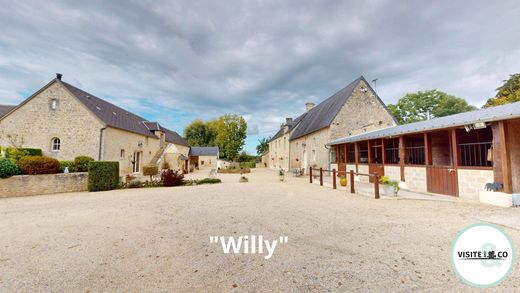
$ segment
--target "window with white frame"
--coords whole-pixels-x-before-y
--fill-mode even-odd
[[[59,138],[56,137],[51,140],[51,150],[54,151],[59,151],[61,147],[61,142]]]

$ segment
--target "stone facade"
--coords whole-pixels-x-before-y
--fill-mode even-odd
[[[278,169],[289,170],[289,137],[290,133],[285,125],[284,134],[278,138],[269,142],[268,165],[269,168],[274,169]]]
[[[164,155],[160,162],[166,161],[169,165],[171,169],[176,170],[183,170],[185,166],[184,165],[186,161],[182,160],[181,156],[188,158],[189,151],[189,147],[179,145],[175,144],[169,144],[169,145],[165,151]]]
[[[217,156],[198,156],[198,163],[199,169],[210,168],[211,168],[215,169],[217,165]]]
[[[458,169],[457,174],[458,172],[459,197],[468,199],[479,200],[479,191],[484,191],[486,183],[493,183],[494,178],[493,170],[476,170],[462,169]]]
[[[320,168],[329,169],[330,165],[330,154],[329,149],[324,145],[329,142],[330,134],[329,127],[310,134],[291,141],[290,142],[290,157],[291,169],[296,168],[303,168],[308,169],[309,166]]]
[[[62,85],[58,83],[54,83],[41,91],[15,111],[0,120],[0,146],[11,146],[7,136],[17,136],[19,140],[23,139],[23,147],[41,148],[45,155],[61,160],[70,160],[79,155],[84,155],[99,159],[100,133],[103,123],[98,119]],[[51,151],[51,142],[53,138],[60,138],[60,151]],[[55,100],[56,108],[52,109],[53,100]]]
[[[388,177],[390,180],[395,181],[401,181],[401,177],[400,168],[399,166],[391,166],[385,165],[384,168],[384,176]]]
[[[20,175],[4,179],[0,179],[0,198],[11,197],[36,195],[72,192],[86,191],[88,184],[88,173],[70,173],[66,174],[62,173],[60,174],[30,175]]]
[[[414,167],[406,166],[404,170],[405,176],[405,181],[407,184],[409,190],[423,192],[427,192],[427,186],[426,167]]]

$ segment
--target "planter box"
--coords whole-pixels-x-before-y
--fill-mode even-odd
[[[36,175],[19,175],[4,179],[0,179],[0,198],[49,194],[69,192],[73,192],[86,191],[88,182],[88,173],[84,172],[80,172],[76,173],[67,173]]]

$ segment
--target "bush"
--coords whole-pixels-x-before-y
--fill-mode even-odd
[[[89,163],[94,161],[95,160],[91,157],[87,156],[79,156],[74,159],[74,162],[77,172],[87,172],[89,169]]]
[[[210,184],[221,183],[221,179],[215,178],[206,178],[198,180],[197,179],[196,184]]]
[[[134,180],[132,181],[127,184],[127,188],[139,188],[143,187],[143,183],[139,180]]]
[[[239,164],[240,168],[256,168],[256,162],[252,161],[250,162],[242,162]]]
[[[117,188],[119,183],[119,162],[105,161],[93,161],[89,163],[88,172],[88,189],[90,192],[97,191],[112,190]]]
[[[0,158],[0,178],[7,178],[15,175],[19,175],[21,172],[19,168],[11,160],[4,158]]]
[[[59,161],[53,158],[48,157],[44,156],[25,156],[20,158],[17,164],[23,174],[35,175],[38,174],[54,174],[59,173],[60,169],[60,165]]]
[[[10,159],[16,162],[22,157],[27,156],[42,156],[43,154],[41,149],[31,148],[15,148],[11,147],[5,149],[5,157]]]
[[[222,169],[218,170],[218,173],[231,174],[241,174],[250,173],[250,168],[238,168],[233,167],[226,169]]]
[[[143,167],[143,175],[146,176],[150,176],[150,181],[153,181],[152,176],[153,176],[158,174],[158,167],[155,165],[148,165]]]
[[[183,174],[179,174],[178,171],[174,171],[170,169],[164,171],[161,175],[161,181],[164,187],[165,186],[178,186],[183,184],[184,175]]]
[[[68,171],[71,173],[76,172],[76,169],[74,161],[60,161],[60,171],[62,174],[65,170],[65,168],[68,168]]]

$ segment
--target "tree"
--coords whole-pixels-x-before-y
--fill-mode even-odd
[[[216,137],[216,131],[209,122],[205,122],[199,119],[192,121],[185,129],[184,132],[184,136],[186,140],[190,145],[195,146],[214,146]]]
[[[271,138],[272,137],[266,138],[265,137],[263,138],[258,140],[259,144],[256,146],[256,150],[258,155],[262,155],[266,153],[268,150],[268,143]]]
[[[235,114],[228,114],[218,118],[218,119],[210,122],[210,125],[216,129],[216,143],[219,147],[220,152],[226,159],[235,159],[244,146],[246,137],[247,124],[244,118]]]
[[[420,91],[416,93],[410,93],[401,98],[395,105],[389,105],[388,108],[400,124],[405,124],[460,113],[475,110],[476,107],[468,104],[464,99],[453,96],[437,90],[423,91],[425,92]]]
[[[507,104],[520,101],[520,74],[512,74],[508,80],[503,80],[504,84],[497,89],[497,93],[495,97],[489,99],[484,106],[484,108],[490,107]]]

